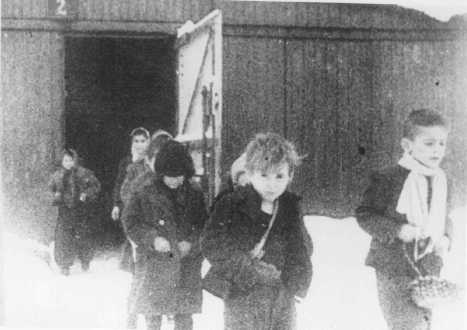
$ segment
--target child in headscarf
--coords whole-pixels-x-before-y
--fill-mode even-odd
[[[62,154],[62,165],[60,169],[53,174],[49,185],[50,189],[54,195],[53,204],[58,207],[58,215],[55,233],[55,246],[54,251],[56,263],[60,268],[63,275],[68,275],[76,257],[80,258],[82,269],[86,272],[89,268],[93,252],[93,244],[92,240],[93,230],[92,218],[91,214],[93,203],[96,199],[100,190],[100,183],[94,175],[92,171],[83,167],[78,164],[78,154],[72,149],[65,149]]]

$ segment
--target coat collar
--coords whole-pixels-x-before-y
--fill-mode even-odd
[[[238,208],[240,212],[245,214],[254,219],[258,219],[261,212],[261,197],[251,184],[246,185],[248,186],[243,187],[239,187],[234,190],[233,197]],[[286,205],[290,203],[297,203],[301,198],[297,195],[286,190],[279,198],[279,210],[283,210]]]

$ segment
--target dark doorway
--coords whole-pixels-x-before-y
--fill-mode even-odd
[[[168,37],[153,39],[149,38],[81,37],[67,37],[65,44],[65,76],[66,92],[65,115],[65,138],[67,147],[75,147],[82,159],[83,165],[93,171],[102,184],[102,191],[97,215],[104,233],[121,231],[110,219],[110,211],[112,206],[111,195],[120,159],[129,153],[130,140],[129,134],[133,128],[142,126],[148,129],[151,133],[160,128],[173,132],[175,121],[175,61],[173,47],[173,37]]]

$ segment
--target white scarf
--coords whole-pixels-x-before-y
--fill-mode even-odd
[[[398,164],[406,169],[411,170],[404,183],[402,191],[399,198],[396,210],[401,214],[405,214],[409,223],[414,225],[421,229],[421,238],[431,237],[436,243],[444,235],[445,229],[446,212],[447,190],[447,183],[446,176],[443,170],[439,168],[435,169],[428,168],[420,163],[407,153],[401,159]],[[429,211],[427,202],[428,196],[428,184],[426,176],[432,177],[432,193],[430,207]]]

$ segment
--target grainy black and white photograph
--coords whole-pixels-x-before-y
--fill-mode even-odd
[[[128,0],[2,0],[1,5],[1,53],[0,328],[164,330],[467,330],[465,316],[467,188],[467,7],[466,0],[326,1]]]

